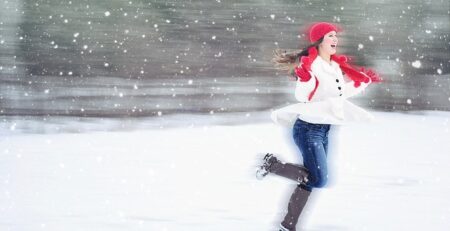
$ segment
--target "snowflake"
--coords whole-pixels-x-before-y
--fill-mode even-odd
[[[412,65],[414,68],[420,68],[421,66],[421,62],[418,60],[417,60],[413,62]]]

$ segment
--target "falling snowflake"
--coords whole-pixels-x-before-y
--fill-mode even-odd
[[[418,60],[417,60],[413,62],[412,65],[414,68],[420,68],[421,66],[421,62]]]

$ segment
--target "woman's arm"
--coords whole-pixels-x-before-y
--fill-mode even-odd
[[[295,93],[295,97],[298,101],[303,102],[309,102],[310,100],[311,93],[313,92],[315,88],[317,83],[315,78],[312,73],[310,74],[314,77],[312,78],[311,78],[307,81],[303,81],[297,80],[296,85]]]
[[[295,98],[300,102],[307,102],[311,101],[312,97],[317,89],[318,85],[317,77],[314,75],[312,71],[308,71],[303,65],[300,65],[300,66],[296,68],[295,75],[297,77],[295,93]]]
[[[363,68],[358,68],[353,67],[347,63],[348,59],[347,57],[343,55],[339,56],[333,55],[331,59],[338,63],[340,67],[343,72],[351,81],[345,84],[344,92],[345,98],[351,97],[362,92],[370,83],[375,83],[383,81],[377,73],[370,69],[367,70]]]
[[[318,82],[317,79],[311,71],[311,67],[312,63],[317,55],[317,50],[313,47],[308,49],[309,55],[300,57],[300,64],[294,68],[293,73],[297,80],[295,94],[296,99],[301,102],[307,102],[311,101],[312,97],[314,94],[318,86]]]
[[[360,93],[365,90],[366,87],[370,84],[374,82],[379,82],[382,80],[381,79],[376,73],[371,70],[367,71],[363,68],[361,68],[360,74],[365,77],[365,81],[359,82],[352,81],[345,84],[344,95],[347,98],[351,97]]]
[[[344,97],[347,98],[351,97],[360,93],[365,90],[365,89],[372,81],[369,79],[368,83],[362,82],[361,82],[359,86],[355,86],[355,82],[353,81],[348,82],[345,84],[344,91]]]

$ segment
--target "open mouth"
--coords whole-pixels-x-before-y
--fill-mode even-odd
[[[332,48],[336,48],[336,45],[331,45]]]

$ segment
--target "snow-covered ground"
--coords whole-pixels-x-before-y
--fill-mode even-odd
[[[283,215],[289,195],[295,186],[293,182],[271,175],[260,181],[255,180],[254,171],[263,152],[273,152],[286,161],[301,162],[300,156],[290,137],[290,130],[267,122],[242,125],[205,125],[144,129],[138,128],[110,131],[92,131],[72,133],[35,133],[17,132],[18,123],[2,125],[0,141],[0,230],[26,231],[31,230],[96,230],[199,231],[224,230],[273,231]],[[450,113],[440,112],[409,114],[376,112],[377,121],[371,124],[358,124],[332,129],[329,155],[332,172],[329,187],[315,191],[307,209],[302,226],[309,231],[330,231],[334,230],[375,231],[422,230],[445,231],[450,229]]]

